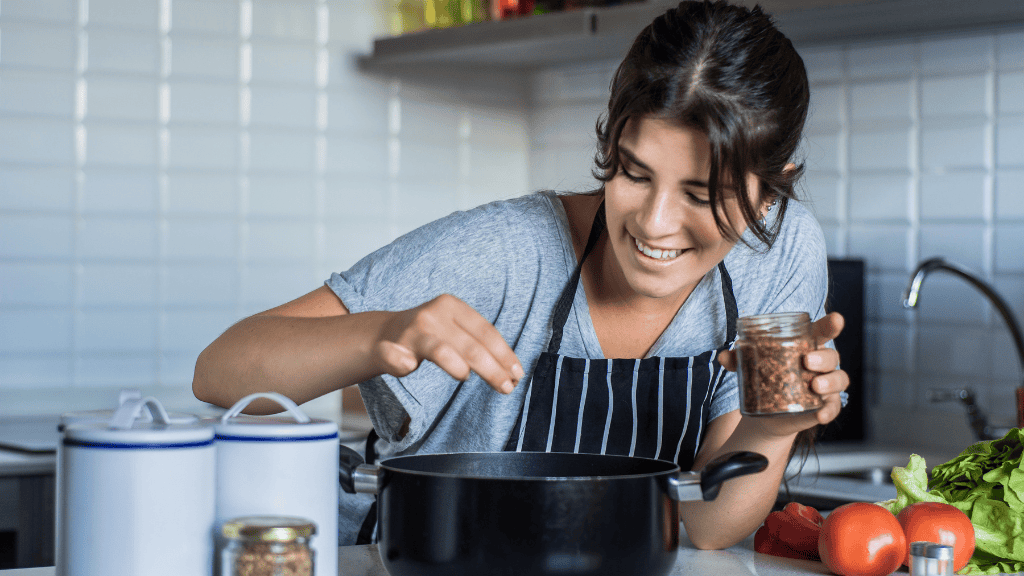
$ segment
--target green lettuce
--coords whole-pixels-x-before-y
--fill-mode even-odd
[[[913,453],[906,468],[894,467],[891,477],[897,490],[897,498],[878,503],[896,514],[910,504],[923,501],[949,503],[962,511],[970,518],[975,530],[976,550],[970,562],[959,574],[990,574],[1024,572],[1024,471],[1021,466],[1024,449],[1024,432],[1016,427],[1000,439],[974,444],[950,461],[935,467],[929,477],[924,459]]]

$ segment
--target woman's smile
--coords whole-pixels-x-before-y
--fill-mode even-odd
[[[681,249],[671,249],[653,248],[645,244],[635,237],[633,239],[639,252],[648,257],[656,260],[665,261],[674,260],[685,251]]]

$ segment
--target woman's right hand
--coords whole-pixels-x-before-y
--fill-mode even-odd
[[[469,305],[455,296],[444,294],[412,309],[391,313],[389,319],[383,324],[378,338],[370,354],[380,368],[380,372],[402,377],[414,371],[425,360],[429,360],[458,380],[465,381],[473,371],[498,392],[509,394],[525,373],[514,352],[494,326]]]

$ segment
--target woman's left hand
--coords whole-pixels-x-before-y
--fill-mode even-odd
[[[841,409],[841,399],[839,395],[849,387],[849,377],[846,372],[838,368],[840,359],[837,350],[825,347],[826,343],[837,337],[841,332],[845,323],[843,318],[838,312],[832,312],[813,323],[812,329],[816,350],[804,355],[804,367],[814,374],[811,383],[812,389],[823,396],[825,405],[811,415],[801,415],[783,419],[792,427],[798,430],[830,422],[837,417]],[[726,370],[736,371],[736,355],[734,350],[721,352],[719,360]]]

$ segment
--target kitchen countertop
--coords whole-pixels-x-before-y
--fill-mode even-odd
[[[692,575],[701,576],[712,574],[719,576],[802,576],[810,574],[831,574],[820,561],[786,559],[753,552],[753,536],[726,550],[711,551],[694,549],[684,537],[677,560],[670,574],[674,576]],[[345,576],[388,576],[378,555],[376,545],[343,547],[339,548],[339,574]],[[55,576],[55,567],[0,570],[4,576]],[[902,568],[894,574],[907,574],[907,570]]]
[[[812,574],[832,575],[820,561],[787,559],[753,552],[753,535],[726,550],[696,550],[686,537],[685,532],[681,530],[681,545],[677,559],[670,576],[681,576],[685,575],[704,576],[711,574],[718,576],[802,576]],[[387,576],[375,545],[339,547],[339,576]],[[0,570],[0,574],[7,576],[55,576],[55,567]],[[900,575],[909,573],[905,567],[894,573]]]
[[[754,553],[752,537],[731,548],[719,551],[703,551],[694,549],[687,542],[682,545],[671,575],[699,575],[744,576],[749,575],[770,576],[792,576],[812,574],[830,574],[820,562],[785,559]],[[346,576],[388,576],[378,555],[376,545],[343,547],[339,549],[339,574]],[[0,571],[5,576],[55,576],[55,567],[43,567]]]

